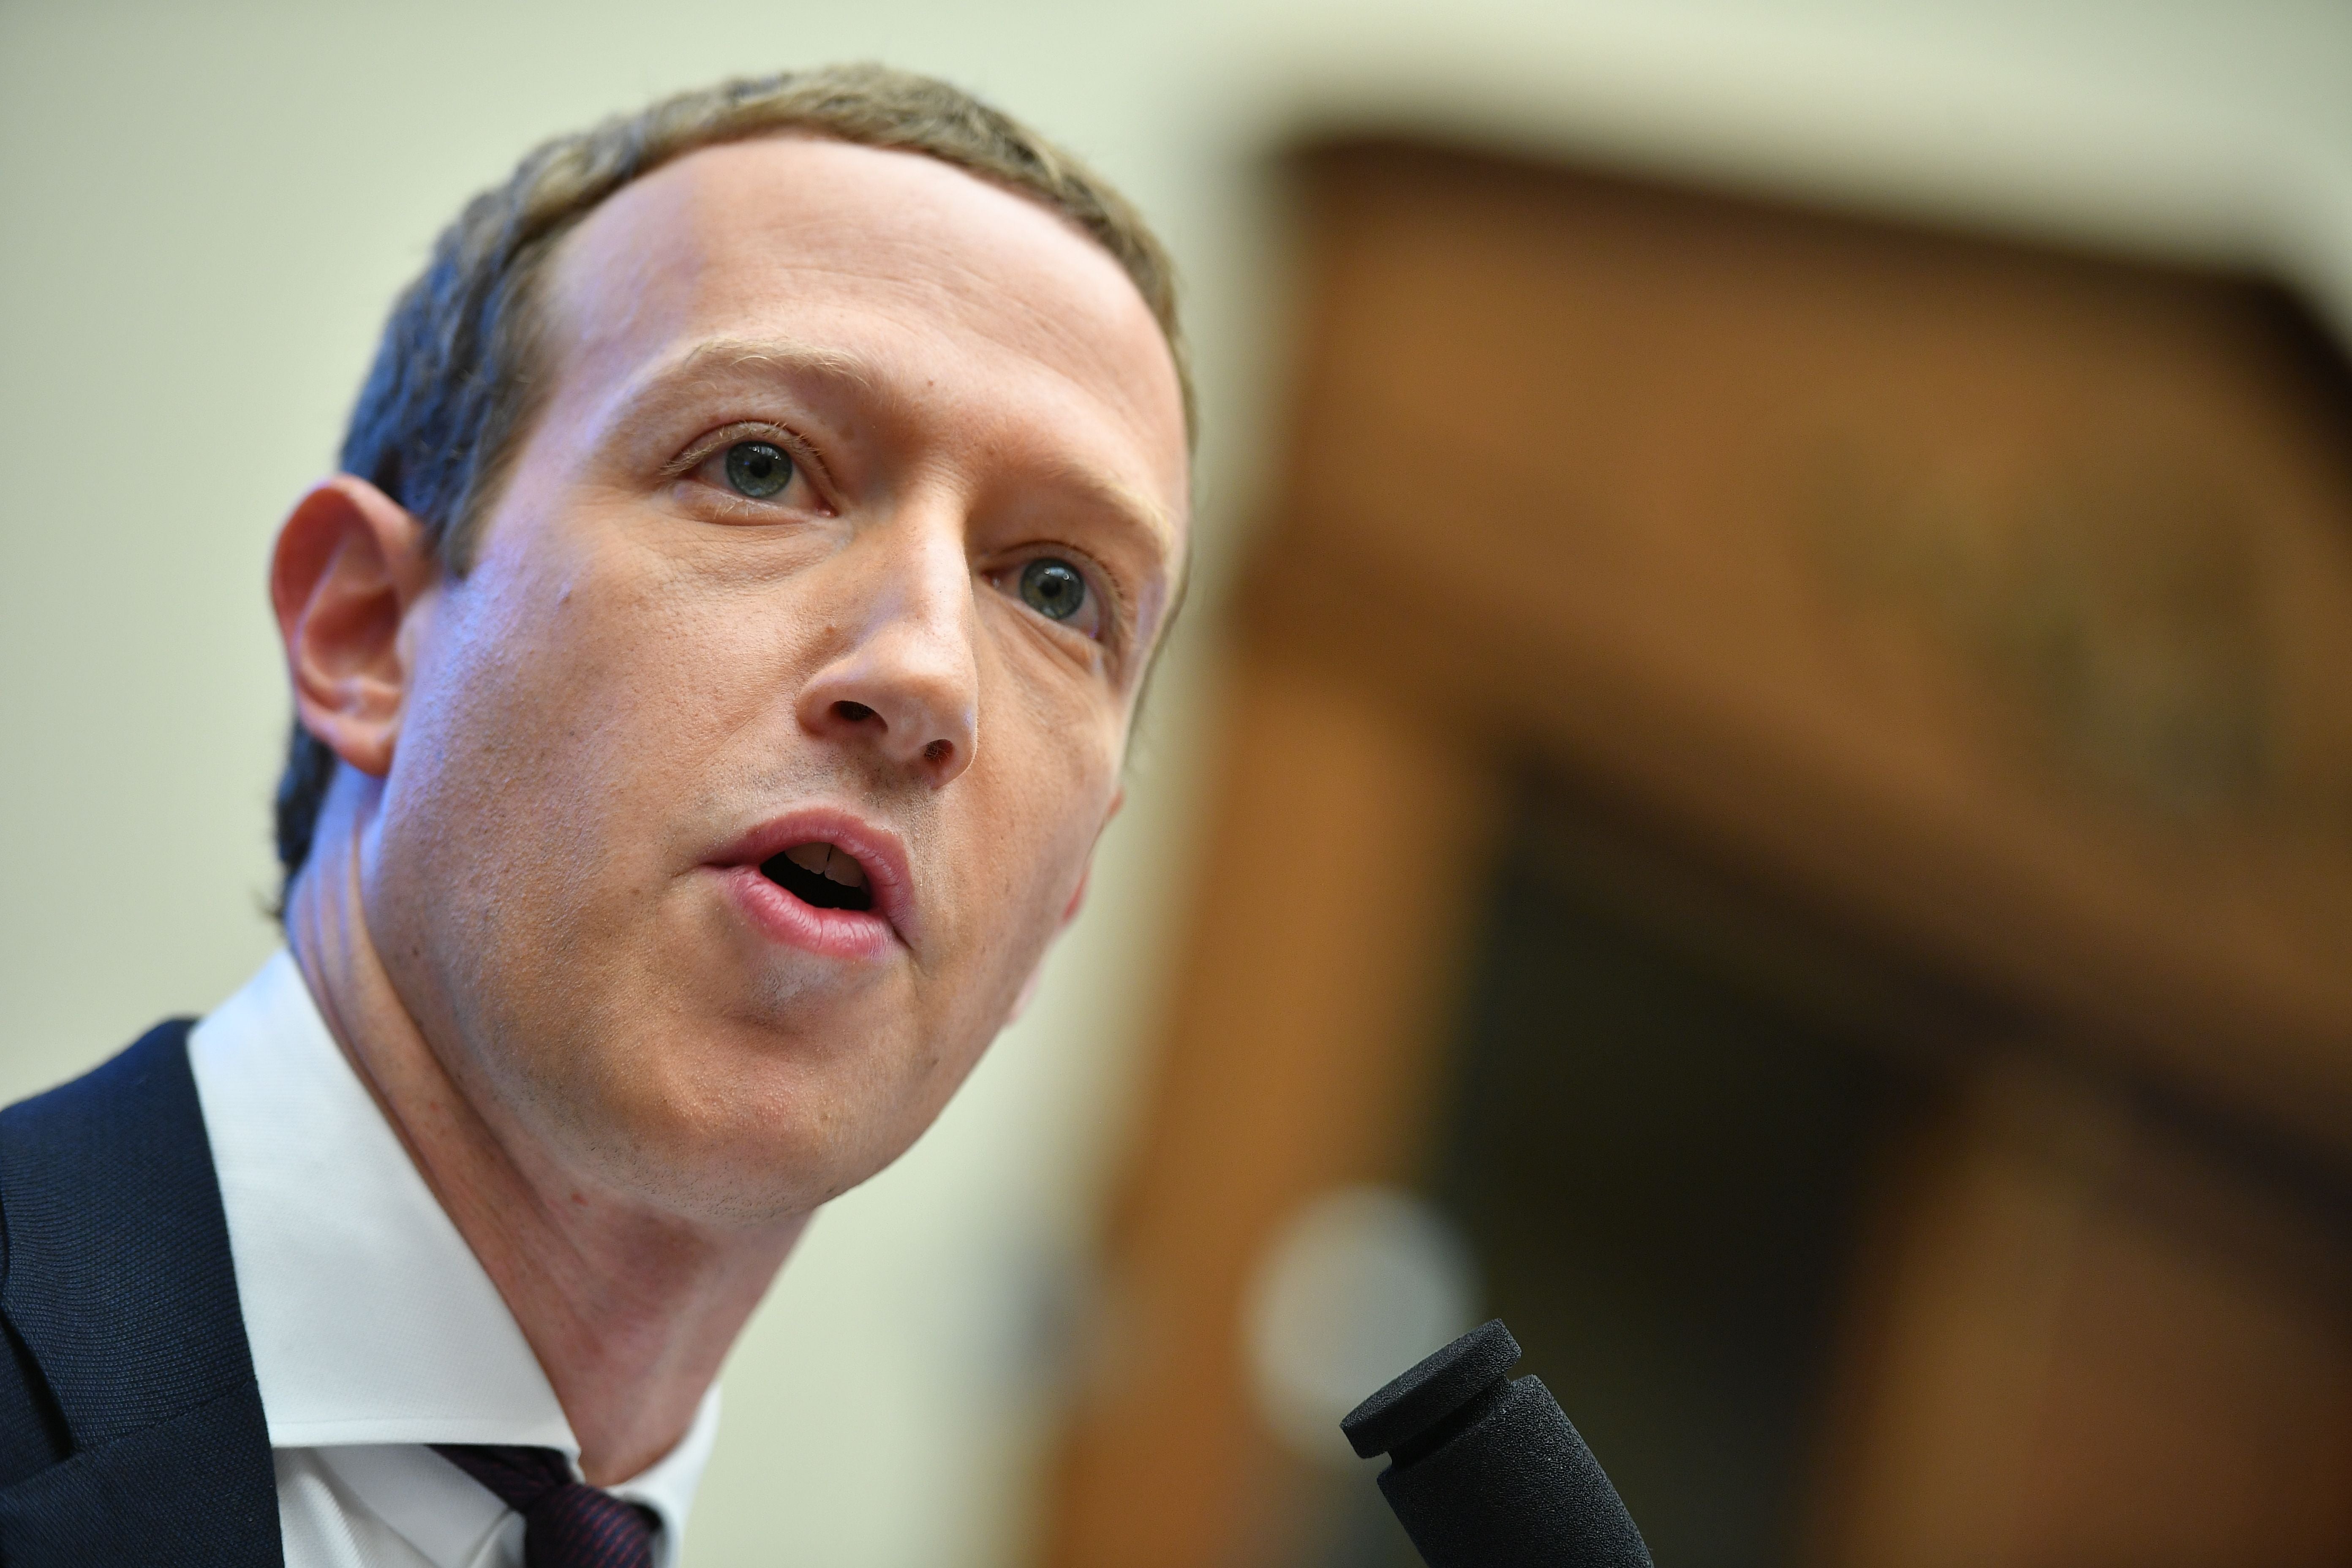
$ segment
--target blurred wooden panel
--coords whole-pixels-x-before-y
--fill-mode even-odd
[[[2352,413],[2341,373],[2272,296],[2253,285],[1898,230],[1425,151],[1359,146],[1307,161],[1311,321],[1298,384],[1300,424],[1277,528],[1255,578],[1252,625],[1460,713],[1506,747],[1538,747],[1689,820],[1741,857],[2015,994],[2090,1044],[2345,1149],[2352,1144]]]
[[[1256,1256],[1280,1220],[1324,1185],[1408,1170],[1446,1092],[1442,999],[1483,878],[1496,781],[1533,764],[1616,803],[1850,954],[1820,969],[1916,973],[1892,993],[1977,998],[1915,1034],[1974,1088],[1891,1204],[1846,1355],[1845,1441],[1822,1460],[1818,1553],[1832,1563],[2315,1562],[2346,1557],[2347,1341],[2329,1302],[2347,1242],[2221,1152],[2189,1156],[2139,1108],[2162,1097],[2342,1167],[2352,1145],[2352,406],[2343,357],[2259,285],[1875,225],[1424,149],[1360,144],[1302,158],[1306,314],[1280,493],[1245,580],[1223,781],[1203,851],[1211,859],[1154,1099],[1107,1247],[1114,1308],[1098,1383],[1076,1416],[1049,1506],[1048,1561],[1064,1568],[1278,1561],[1296,1480],[1253,1415],[1239,1319]],[[2028,1114],[1976,1058],[2105,1076]],[[2056,1156],[2017,1157],[2016,1116],[2057,1118]],[[1788,944],[1768,935],[1728,968],[1788,969]]]
[[[1259,1423],[1244,1360],[1242,1305],[1252,1271],[1272,1232],[1305,1201],[1333,1184],[1401,1174],[1412,1162],[1468,902],[1479,893],[1496,807],[1485,756],[1461,742],[1444,713],[1397,708],[1364,688],[1275,660],[1249,658],[1234,672],[1223,778],[1204,841],[1209,858],[1147,1137],[1108,1245],[1114,1263],[1104,1382],[1092,1391],[1066,1449],[1045,1561],[1076,1568],[1192,1568],[1236,1561],[1282,1537],[1290,1489],[1286,1458]]]
[[[1846,1426],[1824,1468],[1822,1563],[1865,1568],[2058,1568],[2091,1562],[2198,1568],[2224,1563],[2328,1565],[2352,1559],[2352,1258],[2343,1215],[2252,1176],[2077,1083],[2022,1063],[1990,1068],[1891,1192],[1851,1349]]]

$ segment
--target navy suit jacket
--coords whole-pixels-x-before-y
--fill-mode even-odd
[[[163,1024],[89,1075],[0,1112],[0,1566],[283,1568],[272,1454],[239,1304],[222,1201],[186,1048],[189,1021]]]

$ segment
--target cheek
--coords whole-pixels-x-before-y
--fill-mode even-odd
[[[452,924],[470,954],[445,953],[445,963],[465,970],[495,961],[511,975],[553,973],[532,956],[550,946],[574,944],[624,918],[604,906],[615,887],[643,886],[648,864],[644,801],[676,784],[662,775],[679,752],[677,735],[646,732],[654,720],[690,723],[694,711],[647,689],[659,668],[625,652],[646,642],[639,626],[648,607],[604,591],[597,576],[555,558],[527,572],[480,568],[449,594],[419,654],[413,707],[404,717],[386,805],[386,826],[415,866],[415,896],[433,902],[435,922]]]
[[[774,703],[775,621],[694,591],[671,563],[622,542],[565,557],[554,552],[495,578],[480,568],[458,593],[464,606],[441,646],[437,668],[420,670],[422,696],[448,717],[425,721],[438,743],[467,754],[500,816],[529,816],[552,836],[602,835],[599,822],[625,822],[648,845],[680,801],[692,798],[714,752]]]
[[[984,732],[975,767],[959,784],[970,784],[977,809],[963,827],[974,837],[972,862],[982,873],[976,880],[973,911],[991,955],[1016,988],[1060,926],[1117,792],[1120,757],[1118,724],[1091,701],[1059,703],[1041,699],[1033,686],[998,705],[996,723]]]

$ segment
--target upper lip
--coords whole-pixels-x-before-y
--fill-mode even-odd
[[[760,824],[710,858],[709,865],[757,867],[791,847],[813,842],[828,843],[857,861],[873,893],[875,910],[912,946],[916,934],[916,902],[906,851],[896,835],[845,811],[823,806],[795,810]]]

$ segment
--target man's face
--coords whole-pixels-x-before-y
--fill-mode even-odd
[[[1186,454],[1178,383],[1165,340],[1118,264],[1062,219],[1032,203],[922,156],[790,137],[699,151],[621,191],[562,243],[547,280],[546,400],[462,577],[433,587],[403,628],[414,673],[362,879],[369,928],[404,1001],[449,1071],[499,1127],[658,1205],[710,1221],[755,1223],[822,1203],[887,1164],[929,1124],[993,1035],[1079,892],[1095,839],[1115,805],[1129,721],[1185,547]]]

